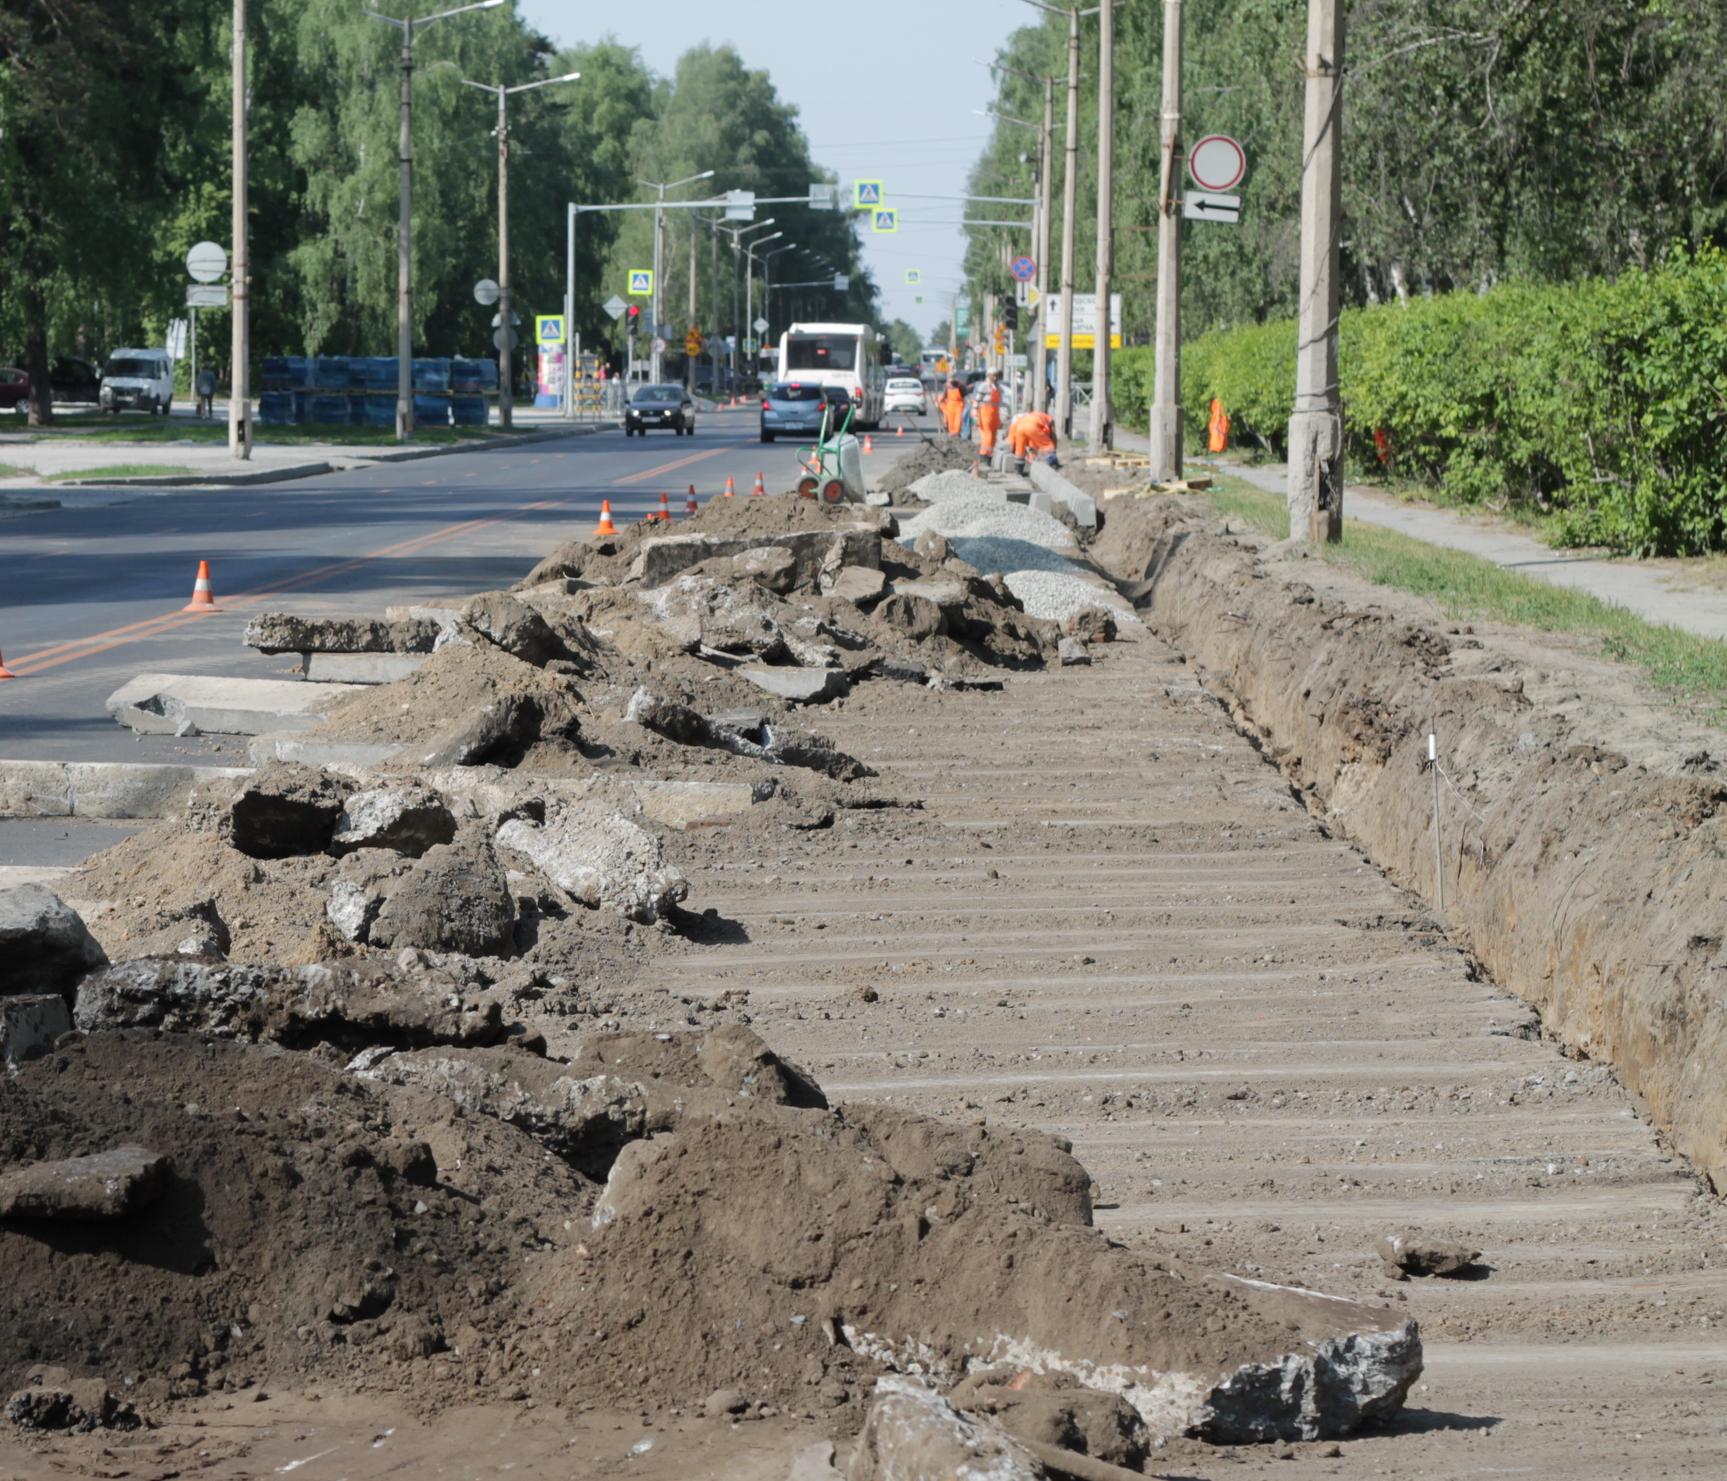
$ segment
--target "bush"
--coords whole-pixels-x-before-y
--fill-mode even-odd
[[[1701,553],[1727,547],[1727,253],[1677,251],[1654,271],[1627,273],[1613,282],[1505,286],[1480,294],[1460,293],[1346,312],[1340,320],[1340,376],[1350,459],[1358,469],[1381,469],[1375,429],[1385,431],[1393,471],[1436,487],[1458,503],[1516,503],[1553,513],[1560,542],[1599,544],[1644,555]],[[1295,324],[1288,320],[1215,332],[1184,348],[1183,401],[1191,437],[1203,438],[1211,397],[1221,398],[1232,419],[1232,437],[1281,454],[1294,388]]]

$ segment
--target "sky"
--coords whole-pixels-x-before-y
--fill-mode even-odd
[[[896,235],[863,233],[865,260],[880,289],[884,317],[904,319],[924,332],[949,316],[953,292],[960,283],[965,240],[957,224],[964,204],[955,199],[989,136],[991,122],[977,114],[994,99],[994,79],[974,58],[990,59],[1009,32],[1038,18],[1025,0],[971,0],[945,4],[919,0],[872,0],[846,5],[754,0],[642,0],[630,5],[597,5],[569,0],[517,0],[520,14],[560,45],[592,41],[608,35],[639,50],[650,69],[669,76],[682,52],[702,42],[734,45],[748,66],[768,72],[781,98],[797,108],[816,163],[838,174],[847,195],[854,178],[880,178],[902,217]],[[975,207],[975,213],[995,219],[1019,219],[1022,207]],[[905,285],[907,269],[922,272],[922,286]]]

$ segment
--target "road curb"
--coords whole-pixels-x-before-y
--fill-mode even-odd
[[[184,764],[77,762],[0,759],[0,817],[25,818],[152,819],[183,809],[197,786],[206,782],[239,778],[250,774],[250,768]]]

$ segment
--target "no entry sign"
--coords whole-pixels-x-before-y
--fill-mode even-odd
[[[1189,154],[1188,169],[1195,184],[1205,191],[1225,192],[1234,188],[1244,177],[1247,163],[1244,149],[1234,138],[1222,135],[1209,135],[1196,142]]]

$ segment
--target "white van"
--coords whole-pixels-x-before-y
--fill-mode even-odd
[[[104,368],[99,395],[101,410],[116,414],[125,409],[135,409],[166,416],[170,413],[173,390],[173,363],[164,349],[121,349],[112,351]]]

